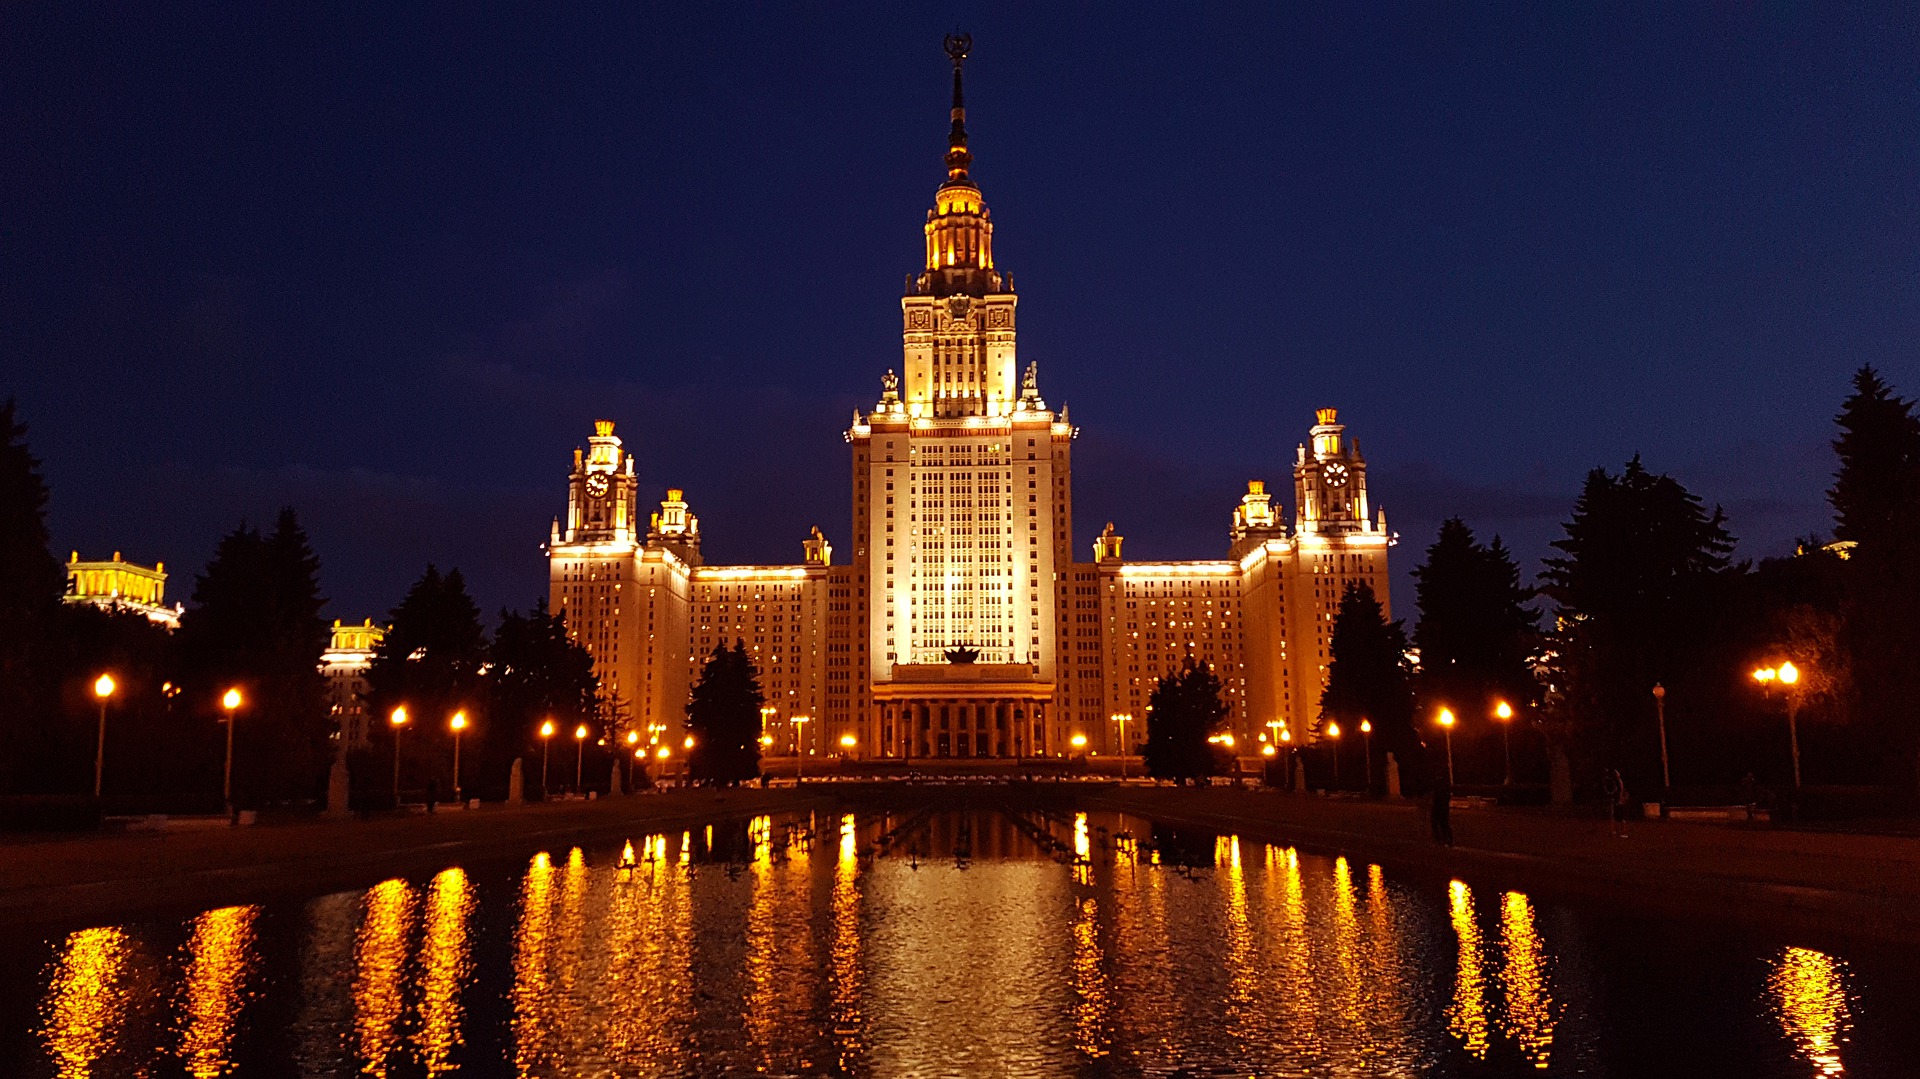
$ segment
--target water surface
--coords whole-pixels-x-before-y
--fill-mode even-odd
[[[183,921],[140,922],[0,941],[0,1074],[36,1076],[712,1076],[1689,1075],[1816,1076],[1913,1074],[1914,955],[1895,948],[1820,948],[1542,903],[1523,893],[1390,873],[1368,863],[1109,815],[955,811],[772,818],[632,839],[630,849],[551,849],[513,867],[462,867],[297,902],[215,908]]]

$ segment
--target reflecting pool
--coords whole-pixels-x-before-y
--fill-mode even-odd
[[[212,908],[186,920],[89,927],[0,941],[0,1075],[39,1076],[1094,1076],[1915,1075],[1914,956],[1905,949],[1818,947],[1554,905],[1471,881],[1400,876],[1365,862],[1116,816],[981,809],[754,818],[591,849],[556,847],[510,865],[467,865],[295,903]]]

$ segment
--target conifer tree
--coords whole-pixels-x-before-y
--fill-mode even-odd
[[[526,614],[504,610],[487,651],[488,727],[479,733],[487,769],[504,776],[515,754],[528,759],[540,753],[538,727],[549,718],[568,731],[582,721],[601,722],[611,745],[618,745],[622,727],[608,723],[598,677],[594,674],[591,654],[569,636],[563,615],[550,614],[544,597]]]
[[[1228,717],[1228,708],[1222,698],[1222,684],[1209,665],[1202,664],[1189,655],[1183,663],[1158,680],[1148,702],[1147,735],[1142,751],[1147,771],[1154,779],[1170,779],[1180,783],[1202,780],[1214,774],[1218,767],[1209,738],[1219,732]]]
[[[191,607],[181,620],[180,643],[190,715],[203,720],[225,718],[217,703],[227,688],[239,688],[245,703],[236,716],[234,778],[236,801],[247,804],[314,797],[324,774],[331,731],[319,661],[328,640],[318,580],[319,563],[293,510],[283,509],[272,532],[264,535],[243,523],[219,541],[213,560],[197,579]]]
[[[1490,545],[1480,544],[1464,521],[1454,517],[1444,522],[1425,562],[1414,570],[1420,616],[1412,638],[1421,658],[1420,685],[1422,699],[1464,706],[1488,697],[1524,698],[1531,695],[1526,659],[1534,618],[1525,605],[1531,593],[1520,585],[1518,567],[1497,536]]]
[[[1595,775],[1604,766],[1620,767],[1633,787],[1651,790],[1659,784],[1659,758],[1651,687],[1657,682],[1669,688],[1700,673],[1699,657],[1717,641],[1714,612],[1723,600],[1730,575],[1733,541],[1720,510],[1706,511],[1700,499],[1670,477],[1649,472],[1636,455],[1618,476],[1596,468],[1588,476],[1561,539],[1552,542],[1562,555],[1547,559],[1543,590],[1554,602],[1558,629],[1551,639],[1557,692],[1550,704],[1554,728],[1572,740],[1586,771]]]
[[[0,791],[15,789],[42,770],[59,726],[51,722],[58,698],[57,680],[46,645],[64,585],[60,565],[50,552],[44,514],[50,494],[26,440],[26,428],[18,422],[15,403],[10,397],[0,408]]]
[[[1464,521],[1454,518],[1444,521],[1424,563],[1413,570],[1420,615],[1412,636],[1420,661],[1414,681],[1420,716],[1432,717],[1442,707],[1450,707],[1462,721],[1453,738],[1456,752],[1484,752],[1492,730],[1485,722],[1498,702],[1505,702],[1532,714],[1526,707],[1538,697],[1528,658],[1535,637],[1534,614],[1525,606],[1532,593],[1520,585],[1518,567],[1497,536],[1490,544],[1481,544]]]
[[[1315,734],[1322,733],[1329,722],[1338,720],[1349,741],[1333,743],[1334,753],[1351,744],[1363,718],[1375,729],[1370,743],[1375,753],[1395,752],[1398,760],[1408,762],[1415,739],[1412,733],[1412,699],[1405,656],[1408,645],[1400,622],[1389,622],[1372,588],[1363,582],[1350,582],[1342,594],[1331,637],[1327,684],[1322,694]],[[1358,774],[1342,773],[1347,778],[1356,779],[1365,774],[1364,768]],[[1376,764],[1372,774],[1383,777],[1385,771]],[[1357,739],[1364,752],[1370,740]]]
[[[766,701],[758,681],[758,673],[740,639],[730,648],[720,644],[708,659],[686,705],[687,729],[694,742],[688,761],[689,775],[698,782],[730,786],[757,778],[760,772],[760,709]]]
[[[1871,366],[1864,366],[1853,376],[1853,391],[1834,420],[1840,431],[1832,444],[1839,462],[1828,498],[1835,511],[1835,539],[1870,545],[1892,539],[1893,525],[1904,504],[1920,495],[1914,488],[1920,480],[1920,418],[1915,415],[1912,402],[1896,395]]]
[[[367,675],[370,714],[382,720],[403,705],[411,718],[400,743],[407,775],[436,784],[441,791],[450,791],[453,737],[449,724],[454,711],[465,711],[472,727],[462,734],[463,745],[491,736],[480,733],[487,690],[480,675],[487,658],[485,634],[477,606],[464,587],[464,579],[457,567],[443,574],[431,563],[389,615],[390,629],[375,654]],[[388,744],[394,733],[385,721],[372,723],[377,741]]]
[[[1920,423],[1911,401],[1900,397],[1868,366],[1854,375],[1853,390],[1836,419],[1840,432],[1833,445],[1840,461],[1829,497],[1835,511],[1836,538],[1856,544],[1844,564],[1843,639],[1851,660],[1853,701],[1889,767],[1881,778],[1920,791],[1920,635]]]

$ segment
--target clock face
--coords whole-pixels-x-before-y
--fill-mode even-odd
[[[1325,482],[1329,487],[1338,489],[1343,487],[1349,482],[1350,474],[1347,466],[1337,461],[1326,466],[1323,472]]]
[[[969,313],[971,305],[970,298],[964,295],[956,295],[948,299],[947,303],[950,317],[955,320],[965,319]]]
[[[589,475],[586,481],[586,488],[589,495],[595,498],[605,497],[609,489],[609,480],[605,474],[596,472]]]

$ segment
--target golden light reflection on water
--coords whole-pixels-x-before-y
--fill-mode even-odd
[[[461,994],[469,969],[468,921],[473,905],[472,889],[463,870],[451,867],[436,876],[429,887],[421,958],[420,1055],[429,1076],[453,1070],[452,1053],[462,1042],[462,1015]]]
[[[545,1055],[553,1017],[554,999],[549,977],[549,966],[553,940],[554,871],[549,854],[543,851],[532,859],[521,886],[519,923],[516,931],[511,998],[513,1009],[514,1060],[520,1076],[530,1075]]]
[[[59,1079],[85,1079],[96,1074],[96,1068],[113,1046],[126,1019],[129,1005],[128,961],[129,939],[119,928],[91,928],[72,933],[66,939],[54,968],[42,1007],[41,1037]]]
[[[1555,1007],[1551,991],[1548,961],[1531,902],[1524,894],[1508,891],[1502,897],[1501,932],[1504,1031],[1536,1069],[1549,1068],[1555,1022]]]
[[[1495,892],[1483,925],[1465,882],[1448,885],[1444,929],[1438,888],[1387,880],[1380,867],[1205,833],[1161,833],[1144,849],[1170,851],[1158,868],[1132,856],[1126,819],[1106,829],[1099,814],[1050,819],[1062,839],[1071,820],[1071,864],[1055,864],[977,811],[966,834],[977,857],[964,869],[924,847],[917,868],[872,846],[889,825],[845,814],[799,823],[762,817],[714,829],[718,850],[696,847],[704,831],[641,838],[631,873],[579,851],[531,859],[520,878],[512,939],[495,961],[481,943],[513,897],[456,868],[414,885],[398,880],[314,901],[309,924],[252,907],[215,909],[181,925],[144,932],[94,928],[49,943],[37,1032],[46,1058],[27,1072],[71,1077],[233,1074],[235,1050],[273,1043],[290,1074],[344,1074],[337,1058],[355,1053],[366,1075],[441,1075],[506,1059],[520,1076],[746,1074],[966,1074],[1156,1074],[1176,1066],[1226,1074],[1408,1074],[1461,1049],[1504,1074],[1589,1067],[1594,1029],[1607,1029],[1575,934],[1520,892]],[[1767,1068],[1786,1058],[1816,1078],[1872,1069],[1869,1038],[1849,1044],[1856,1013],[1847,966],[1822,952],[1788,947],[1767,968],[1764,1022],[1779,1023]],[[307,935],[298,953],[274,946],[276,926]],[[951,829],[913,840],[937,848],[955,837]],[[257,1031],[272,1015],[289,1017],[287,1030]],[[283,1007],[251,1003],[269,985]]]
[[[1091,886],[1093,882],[1091,855],[1091,844],[1086,813],[1076,813],[1074,820],[1074,843],[1075,859],[1073,867],[1074,883],[1084,886]]]
[[[1840,1050],[1851,1028],[1851,1012],[1845,982],[1845,965],[1824,952],[1798,947],[1787,947],[1775,961],[1769,982],[1775,1012],[1782,1030],[1813,1069],[1813,1077],[1836,1077],[1846,1074]]]
[[[1225,961],[1229,979],[1226,1007],[1226,1020],[1230,1036],[1244,1037],[1258,1022],[1256,1011],[1259,987],[1252,941],[1246,875],[1242,865],[1239,836],[1235,835],[1220,839],[1217,852],[1226,868],[1225,911],[1226,948]]]
[[[1369,1028],[1376,1016],[1367,990],[1372,981],[1363,968],[1361,937],[1357,911],[1357,897],[1351,867],[1346,857],[1342,856],[1335,860],[1333,879],[1332,970],[1332,1005],[1344,1036],[1339,1040],[1359,1057],[1373,1057],[1375,1048]]]
[[[254,925],[260,909],[252,905],[209,910],[194,919],[187,947],[189,956],[183,995],[186,1026],[181,1037],[180,1054],[187,1072],[197,1079],[212,1079],[231,1070],[231,1044],[245,997],[245,983],[254,961]]]
[[[374,886],[364,895],[362,920],[356,940],[354,990],[355,1017],[354,1022],[358,1053],[367,1074],[385,1077],[400,1041],[399,1022],[403,1014],[409,939],[415,904],[413,889],[403,880],[392,879]]]
[[[1449,884],[1450,919],[1458,941],[1458,949],[1453,999],[1446,1012],[1449,1032],[1476,1058],[1485,1059],[1489,1041],[1485,1002],[1485,974],[1482,953],[1482,938],[1477,924],[1471,891],[1463,881],[1455,880]]]
[[[1313,951],[1308,929],[1308,903],[1297,850],[1290,848],[1269,847],[1267,861],[1269,878],[1277,876],[1279,909],[1273,921],[1274,939],[1272,950],[1276,955],[1279,977],[1273,989],[1284,1043],[1292,1052],[1306,1056],[1317,1052],[1321,1042],[1313,979]]]
[[[1099,936],[1097,900],[1091,896],[1082,896],[1076,902],[1077,913],[1073,929],[1073,983],[1076,999],[1074,1010],[1075,1045],[1087,1058],[1096,1059],[1109,1055],[1111,1035],[1109,1028],[1111,997],[1107,982]]]
[[[778,899],[776,892],[775,870],[770,855],[770,819],[756,816],[749,824],[752,893],[747,910],[745,964],[746,992],[743,1017],[749,1044],[753,1047],[762,1072],[772,1055],[784,1016],[777,1004],[781,989],[778,963],[775,919]]]
[[[844,1073],[854,1070],[864,1053],[864,1018],[862,1012],[862,984],[858,830],[855,816],[850,813],[841,816],[839,854],[835,865],[832,898],[832,933],[830,949],[831,1017],[834,1045],[840,1069]]]

